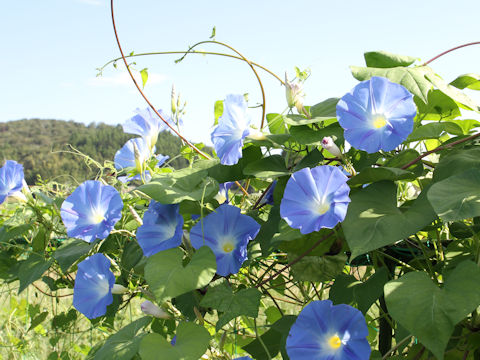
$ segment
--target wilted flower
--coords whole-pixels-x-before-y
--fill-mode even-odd
[[[247,243],[257,235],[260,229],[260,225],[253,219],[246,215],[241,214],[240,209],[234,206],[226,204],[222,204],[217,208],[215,212],[211,213],[201,220],[191,229],[190,236],[190,240],[193,247],[197,249],[205,245],[209,246],[216,256],[217,268],[217,274],[224,276],[237,273],[247,257]]]
[[[350,200],[349,195],[350,187],[345,183],[348,179],[337,167],[325,165],[316,167],[312,169],[305,168],[293,173],[287,183],[283,198],[280,205],[280,216],[293,228],[298,228],[302,234],[307,234],[314,231],[318,231],[322,228],[332,228],[339,222],[344,220]]]
[[[94,241],[98,238],[103,239],[107,237],[122,215],[123,203],[120,195],[114,187],[108,185],[104,185],[98,181],[88,180],[77,187],[73,193],[65,199],[61,207],[61,217],[66,228],[69,237],[78,238],[88,242]]]
[[[333,306],[331,300],[313,301],[303,309],[292,326],[286,341],[286,350],[290,359],[301,360],[369,360],[371,349],[367,340],[368,330],[365,319],[360,311],[348,305],[342,304]]]
[[[165,156],[161,154],[160,154],[156,156],[157,161],[158,161],[156,165],[154,166],[158,167],[161,167],[169,158],[169,156],[167,155]]]
[[[146,314],[149,315],[153,316],[157,318],[166,319],[170,318],[170,316],[164,311],[159,307],[150,301],[149,300],[145,300],[141,305],[141,311]]]
[[[7,197],[14,195],[20,192],[24,185],[24,178],[23,165],[19,164],[13,160],[7,160],[4,166],[0,168],[0,204],[4,202]]]
[[[321,144],[324,149],[328,151],[333,155],[337,157],[342,157],[342,153],[331,137],[324,137]]]
[[[336,109],[338,121],[345,130],[344,134],[345,138],[353,147],[371,153],[381,150],[391,151],[405,140],[412,131],[413,127],[413,119],[416,114],[416,109],[412,94],[406,88],[399,84],[391,82],[387,79],[382,77],[374,77],[358,84],[338,102]]]
[[[237,163],[242,156],[243,139],[251,133],[249,128],[250,120],[247,113],[247,104],[243,95],[227,95],[224,104],[223,114],[218,121],[218,125],[211,134],[211,139],[214,145],[215,151],[220,159],[220,163],[224,165],[233,165]]]
[[[286,98],[289,108],[297,107],[296,108],[299,113],[303,113],[304,108],[303,106],[304,98],[303,87],[300,82],[290,82],[287,77],[287,75],[285,72],[285,78]]]
[[[121,170],[125,168],[134,168],[139,173],[132,177],[127,176],[118,178],[123,182],[140,179],[143,177],[148,181],[151,177],[149,172],[145,170],[145,163],[153,154],[155,150],[155,145],[152,150],[149,148],[147,143],[144,138],[134,138],[127,141],[121,149],[116,152],[114,159],[114,165],[117,170]]]
[[[274,180],[270,186],[270,187],[267,192],[264,196],[260,203],[261,204],[267,204],[272,205],[274,204],[274,200],[273,195],[277,182],[277,180]]]
[[[161,251],[179,246],[181,244],[183,232],[182,229],[184,223],[183,218],[179,213],[179,204],[162,204],[153,200],[149,204],[149,209],[145,212],[143,219],[143,224],[137,230],[136,238],[139,244],[142,249],[145,256],[150,256]]]
[[[228,203],[229,201],[228,193],[229,189],[233,186],[234,182],[227,182],[219,184],[219,191],[215,197],[214,197],[217,201],[220,204],[224,203]]]
[[[110,270],[110,262],[102,253],[97,253],[87,258],[78,264],[78,269],[75,281],[73,299],[73,306],[88,318],[91,319],[104,315],[106,312],[107,306],[111,304],[113,300],[112,291],[115,281],[115,276]]]
[[[142,110],[137,108],[135,111],[136,115],[129,119],[122,125],[125,133],[135,134],[145,138],[148,147],[153,151],[153,148],[156,144],[160,132],[166,128],[165,123],[157,116],[153,110],[150,107]],[[158,111],[166,121],[171,122],[170,118],[160,109]]]

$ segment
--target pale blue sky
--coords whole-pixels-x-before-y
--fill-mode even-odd
[[[424,61],[445,50],[460,44],[480,40],[478,21],[480,2],[473,0],[407,0],[400,2],[382,0],[344,1],[299,0],[189,1],[115,0],[117,26],[125,52],[182,50],[199,41],[208,39],[213,25],[217,28],[217,40],[229,43],[250,59],[267,67],[282,77],[286,70],[292,76],[294,66],[311,69],[312,75],[305,86],[307,105],[312,105],[328,97],[341,96],[356,84],[349,71],[348,65],[364,65],[363,51],[382,50],[419,57]],[[101,79],[97,78],[95,69],[119,54],[112,31],[109,0],[1,0],[0,5],[0,43],[2,48],[0,94],[0,121],[28,118],[51,118],[89,122],[121,123],[133,114],[133,109],[147,106],[129,80],[119,62],[119,71],[109,66]],[[149,67],[150,79],[145,91],[157,107],[169,110],[172,82],[188,103],[184,133],[194,141],[208,141],[212,123],[214,102],[231,93],[250,93],[250,106],[262,100],[254,75],[246,64],[224,58],[192,55],[179,64],[174,64],[175,56],[160,56],[137,59],[137,69]],[[430,65],[449,82],[461,73],[480,73],[480,46],[458,50],[434,62]],[[284,89],[268,74],[260,72],[267,92],[267,112],[279,112],[285,108]],[[217,45],[203,45],[203,50],[222,51]],[[259,113],[252,111],[254,123],[259,124]]]

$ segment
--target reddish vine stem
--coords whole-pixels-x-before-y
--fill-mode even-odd
[[[324,236],[318,240],[307,250],[295,259],[276,272],[272,275],[255,286],[257,288],[261,287],[265,284],[274,279],[284,271],[298,262],[302,259],[309,254],[325,240],[332,236],[334,233],[332,230],[332,232]]]
[[[190,142],[184,137],[173,127],[167,122],[148,99],[141,89],[134,77],[131,71],[127,62],[120,43],[116,27],[113,6],[113,0],[111,0],[110,4],[111,10],[111,14],[112,22],[114,33],[119,51],[120,51],[121,57],[131,78],[137,89],[141,95],[150,107],[161,120],[179,137],[191,148],[200,155],[206,159],[212,159],[209,155],[203,152]],[[235,181],[236,184],[247,197],[248,193],[238,181]]]
[[[464,47],[475,45],[479,45],[480,43],[480,41],[476,41],[478,42],[474,42],[463,44],[445,51],[436,56],[422,64],[422,66],[425,66],[442,56],[448,53]]]
[[[54,294],[48,293],[44,291],[40,288],[34,283],[31,284],[41,293],[47,296],[51,297],[55,297],[55,298],[71,296],[73,295],[73,293],[69,294],[64,294],[58,295],[60,294]]]
[[[212,159],[208,155],[203,152],[181,135],[174,127],[170,125],[156,109],[143,92],[135,79],[131,71],[127,62],[120,43],[116,27],[114,13],[113,4],[113,0],[111,0],[110,4],[111,10],[111,16],[114,33],[116,39],[117,45],[121,55],[122,59],[131,78],[137,89],[141,95],[150,107],[161,120],[179,137],[190,147],[196,152],[202,156],[207,159]]]
[[[401,167],[401,169],[406,169],[413,165],[422,159],[430,154],[452,147],[458,144],[472,140],[480,136],[480,133],[478,133],[465,138],[461,139],[445,145],[442,145],[419,156],[410,162]]]

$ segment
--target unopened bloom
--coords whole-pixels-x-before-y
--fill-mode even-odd
[[[381,150],[390,151],[394,149],[406,139],[413,129],[413,120],[416,114],[416,108],[412,95],[406,88],[399,84],[391,82],[387,79],[382,77],[372,77],[371,79],[357,84],[352,91],[343,96],[337,105],[336,110],[339,124],[344,128],[344,137],[353,147],[371,153]]]
[[[110,262],[102,253],[97,253],[87,258],[78,264],[78,269],[75,281],[73,299],[73,306],[88,318],[93,319],[106,314],[107,306],[113,302],[112,289],[115,282],[115,276],[110,270]]]
[[[239,208],[228,204],[222,204],[213,212],[208,215],[200,221],[191,229],[190,236],[190,240],[193,247],[197,249],[205,245],[209,246],[216,256],[217,268],[217,273],[222,276],[237,273],[243,263],[247,258],[247,246],[249,241],[256,237],[260,229],[260,225],[255,220],[248,216],[241,213]]]
[[[337,157],[342,157],[342,153],[331,137],[324,137],[321,144],[324,149],[328,151],[333,155]]]
[[[280,216],[293,228],[298,228],[302,234],[307,234],[325,228],[332,228],[339,222],[344,220],[350,200],[349,195],[350,188],[346,183],[348,179],[339,168],[332,166],[326,165],[316,167],[311,169],[307,167],[292,174],[286,186],[283,198],[280,205]]]
[[[330,300],[313,301],[302,310],[289,332],[286,342],[286,350],[290,359],[301,360],[369,360],[371,349],[367,340],[368,330],[365,319],[360,311],[348,305],[342,304],[334,306]]]
[[[227,182],[219,184],[219,191],[215,197],[214,197],[217,201],[220,204],[229,202],[229,198],[228,193],[229,189],[233,186],[234,182]]]
[[[88,180],[78,186],[72,194],[66,198],[61,207],[61,217],[66,228],[69,237],[78,238],[91,243],[97,239],[103,239],[107,237],[122,215],[123,203],[120,195],[114,187],[108,185],[104,185],[98,181]]]
[[[290,108],[296,107],[297,111],[301,114],[304,108],[303,106],[304,100],[303,85],[299,82],[290,82],[287,77],[287,75],[285,72],[285,79],[286,97],[287,103]]]
[[[157,318],[165,319],[169,319],[170,317],[168,314],[159,307],[150,301],[149,300],[145,300],[141,305],[141,311],[146,314],[149,315],[153,316]]]
[[[129,119],[122,125],[125,133],[135,134],[145,138],[148,147],[153,151],[153,148],[156,144],[160,132],[168,127],[165,124],[150,107],[142,110],[138,108],[135,111],[136,115]],[[161,110],[159,108],[158,113],[167,121],[171,122],[170,118]]]
[[[139,244],[143,251],[144,255],[148,257],[161,251],[179,246],[182,241],[182,237],[183,233],[182,228],[184,223],[183,218],[179,213],[179,204],[162,204],[153,200],[149,203],[149,207],[143,217],[143,224],[137,230],[136,236]]]
[[[218,119],[218,125],[211,134],[211,139],[214,145],[215,151],[220,159],[220,163],[224,165],[233,165],[237,163],[242,156],[242,150],[244,138],[248,136],[251,132],[249,127],[250,121],[247,111],[247,104],[243,95],[228,95],[224,101],[224,108],[222,116]]]
[[[14,196],[20,193],[24,185],[24,178],[23,165],[19,164],[13,160],[7,160],[4,165],[4,166],[0,168],[0,204],[3,203],[8,196]]]

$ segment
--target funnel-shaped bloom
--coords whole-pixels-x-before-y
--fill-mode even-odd
[[[243,139],[251,133],[249,128],[250,120],[247,113],[247,104],[243,95],[227,95],[224,101],[224,107],[223,114],[218,121],[218,125],[211,134],[211,139],[214,145],[215,151],[220,159],[220,163],[224,165],[233,165],[237,163],[242,156]]]
[[[218,202],[219,204],[228,203],[229,203],[229,197],[228,193],[230,188],[233,186],[234,182],[227,182],[219,184],[219,191],[215,197],[214,197]]]
[[[107,306],[111,304],[113,300],[112,291],[115,281],[115,276],[110,270],[110,262],[102,253],[97,253],[87,258],[78,264],[78,269],[75,281],[73,299],[73,306],[88,318],[91,319],[104,315],[106,312]]]
[[[290,227],[300,229],[301,234],[307,234],[325,228],[332,228],[339,222],[344,220],[350,200],[349,195],[350,187],[345,183],[348,179],[339,168],[327,165],[313,168],[305,168],[293,173],[287,183],[282,201],[280,205],[280,214]]]
[[[405,140],[412,131],[413,127],[413,119],[416,114],[416,108],[412,95],[406,88],[399,84],[391,82],[384,77],[374,77],[358,84],[338,102],[336,109],[338,121],[345,131],[343,137],[354,147],[372,154],[380,150],[391,151]]]
[[[12,195],[20,191],[24,184],[24,178],[23,165],[19,164],[13,160],[7,160],[4,166],[0,168],[0,204],[4,202],[7,197]]]
[[[125,133],[135,134],[145,138],[146,141],[149,148],[153,150],[153,148],[156,144],[158,137],[159,133],[163,130],[167,128],[165,124],[154,112],[151,108],[147,108],[142,110],[137,108],[135,111],[136,115],[126,121],[123,125],[123,129]],[[158,111],[162,116],[165,120],[171,122],[170,118],[160,109]]]
[[[145,163],[153,154],[155,150],[155,146],[151,150],[144,138],[134,138],[127,141],[121,149],[116,152],[114,159],[115,168],[119,170],[126,168],[134,168],[138,174],[132,177],[127,176],[118,178],[123,182],[126,182],[139,179],[143,176],[148,180],[152,177],[149,172],[145,170]]]
[[[217,274],[224,276],[237,273],[247,257],[247,243],[257,235],[260,229],[260,225],[253,219],[246,215],[241,214],[240,209],[234,206],[226,204],[223,204],[217,208],[215,212],[209,214],[192,228],[190,234],[190,240],[193,247],[197,249],[204,245],[210,246],[216,257],[217,267]]]
[[[313,359],[324,360],[369,360],[371,349],[367,340],[368,330],[365,319],[360,311],[348,305],[342,304],[333,306],[331,301],[327,300],[310,302],[301,312],[290,330],[286,343],[286,350],[290,359],[301,360],[309,360]]]
[[[123,208],[123,203],[120,195],[114,187],[108,185],[104,185],[98,181],[88,180],[77,187],[73,193],[64,200],[61,209],[61,217],[66,228],[68,236],[81,239],[88,242],[94,242],[97,238],[102,239],[107,237],[118,221],[121,217],[121,212]]]
[[[179,204],[169,204],[165,205],[152,200],[149,205],[148,209],[145,213],[143,219],[143,224],[137,230],[137,240],[145,256],[150,256],[164,250],[176,247],[181,244],[183,232],[182,228],[184,223],[183,218],[179,213]]]

